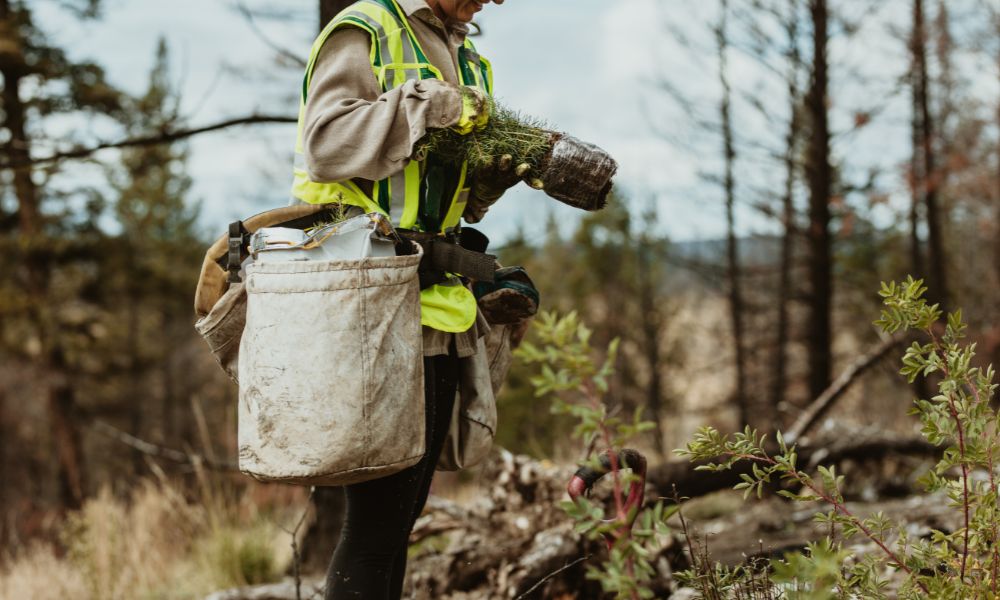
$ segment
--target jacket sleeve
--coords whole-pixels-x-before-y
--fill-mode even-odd
[[[309,87],[304,118],[303,140],[306,168],[312,181],[328,182],[357,178],[380,180],[404,168],[415,144],[430,127],[448,127],[458,122],[462,109],[461,92],[457,86],[437,80],[408,81],[402,86],[381,94],[369,60],[371,38],[367,32],[354,28],[344,28],[331,35],[320,52]]]

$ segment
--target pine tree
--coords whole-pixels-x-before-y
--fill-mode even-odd
[[[175,143],[130,148],[122,153],[120,163],[108,170],[114,196],[114,213],[122,229],[115,243],[114,297],[107,299],[112,309],[113,346],[124,352],[120,362],[126,365],[126,380],[119,388],[133,435],[146,437],[148,417],[157,400],[160,406],[157,438],[172,446],[179,425],[176,409],[181,396],[175,388],[177,380],[174,354],[177,348],[192,337],[188,296],[176,290],[194,290],[203,243],[196,232],[197,206],[187,201],[192,179],[186,174],[187,149]],[[177,123],[179,99],[170,84],[167,43],[162,38],[157,47],[155,61],[146,93],[132,103],[123,124],[130,135],[138,136],[155,132]]]
[[[80,506],[86,489],[75,380],[91,337],[92,313],[87,304],[87,291],[93,289],[91,260],[103,237],[96,224],[102,206],[93,189],[77,187],[66,191],[59,188],[60,166],[32,167],[32,149],[38,144],[56,145],[74,142],[72,134],[46,139],[46,125],[53,120],[85,116],[92,118],[120,115],[123,95],[105,81],[104,72],[95,62],[71,60],[35,22],[31,7],[16,0],[0,0],[0,76],[3,85],[0,100],[0,128],[8,133],[0,148],[0,254],[5,262],[0,268],[0,318],[4,323],[0,346],[6,359],[34,372],[37,380],[47,382],[35,386],[36,397],[15,399],[18,406],[33,403],[47,406],[50,435],[61,504],[68,507]],[[98,1],[62,3],[83,18],[96,17]],[[19,491],[38,501],[45,478],[36,474],[27,480],[40,487]],[[19,418],[8,410],[7,425]]]

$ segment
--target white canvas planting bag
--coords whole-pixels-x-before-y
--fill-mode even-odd
[[[259,262],[246,267],[246,323],[240,343],[238,373],[239,385],[238,434],[240,470],[258,479],[313,485],[343,485],[389,475],[417,463],[425,453],[424,393],[419,290],[417,271],[421,256],[419,246],[413,255],[318,261]]]

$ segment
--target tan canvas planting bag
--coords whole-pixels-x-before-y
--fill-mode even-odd
[[[245,289],[243,283],[230,283],[224,266],[229,242],[228,235],[223,235],[214,242],[206,252],[195,294],[194,308],[197,318],[195,328],[208,344],[211,351],[221,367],[233,380],[237,381],[238,355],[239,345],[245,323],[246,301]],[[274,209],[249,217],[243,221],[244,227],[251,232],[274,225],[327,219],[328,208],[322,206],[305,204]]]
[[[279,262],[249,265],[246,280],[246,323],[239,349],[239,468],[258,479],[316,485],[344,485],[391,474],[419,462],[425,451],[425,432],[422,345],[417,269],[421,253],[407,256],[368,258],[358,260]]]

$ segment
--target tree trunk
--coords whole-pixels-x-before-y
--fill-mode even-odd
[[[300,557],[300,571],[305,574],[325,573],[338,542],[343,523],[343,515],[345,508],[345,496],[341,487],[316,487],[312,495],[312,500],[315,511],[315,518],[307,530],[303,539]]]
[[[352,4],[357,0],[319,0],[319,29],[322,30],[340,11]]]
[[[996,145],[996,180],[993,189],[993,196],[992,200],[995,208],[994,231],[995,246],[994,251],[995,256],[994,263],[996,270],[998,284],[1000,284],[1000,144]],[[1000,11],[996,11],[993,16],[996,27],[996,34],[998,39],[1000,39]],[[998,46],[996,60],[996,64],[998,76],[998,84],[1000,84],[1000,46]],[[1000,99],[998,97],[996,107],[996,126],[1000,129]]]
[[[662,401],[660,365],[661,361],[660,350],[660,337],[663,320],[660,308],[657,303],[656,292],[652,273],[656,267],[650,256],[652,244],[648,230],[640,233],[638,244],[638,286],[640,309],[645,322],[642,328],[643,352],[646,358],[650,374],[647,388],[646,403],[655,426],[655,447],[659,455],[664,459],[668,458],[666,449],[662,424]],[[642,220],[647,224],[655,222],[655,216],[647,216]]]
[[[910,43],[911,60],[910,75],[912,112],[911,113],[911,138],[912,148],[910,169],[911,189],[911,200],[909,213],[911,266],[913,276],[927,280],[927,273],[923,245],[920,238],[921,215],[926,215],[926,195],[931,185],[930,180],[931,174],[926,170],[925,155],[927,148],[924,142],[924,119],[922,101],[926,101],[926,95],[922,93],[926,86],[926,38],[922,8],[922,0],[913,0],[913,20]],[[922,399],[930,396],[927,378],[921,377],[915,381],[916,395]],[[929,297],[933,299],[936,290],[929,289]]]
[[[787,84],[789,108],[789,120],[785,139],[786,149],[784,157],[785,179],[782,201],[782,223],[784,230],[781,244],[779,284],[776,304],[778,312],[777,319],[774,368],[771,395],[771,413],[775,428],[781,428],[777,418],[784,400],[787,382],[786,351],[790,335],[790,325],[789,304],[793,295],[792,284],[793,241],[796,234],[794,196],[794,189],[796,178],[796,149],[799,133],[800,94],[798,87],[798,74],[801,61],[798,44],[798,0],[789,0],[789,13],[785,26],[789,44]]]
[[[911,197],[909,216],[910,251],[911,273],[915,278],[922,278],[926,275],[920,238],[920,214],[923,201],[923,191],[926,187],[921,158],[921,128],[920,107],[918,94],[919,80],[916,57],[918,52],[917,36],[915,30],[911,35],[911,68],[910,75],[912,111],[911,116],[911,145],[912,149],[909,173]]]
[[[82,506],[85,490],[84,474],[82,467],[82,448],[79,431],[75,422],[75,391],[69,383],[64,381],[52,386],[49,391],[49,402],[50,424],[56,449],[59,468],[60,499],[63,506],[70,509],[78,509]]]
[[[733,335],[735,370],[735,383],[734,400],[738,408],[740,424],[739,429],[749,423],[751,413],[747,393],[745,348],[743,320],[743,304],[741,284],[741,273],[735,229],[735,191],[734,168],[736,156],[731,115],[731,89],[727,76],[727,53],[728,43],[726,26],[729,9],[728,0],[722,0],[720,22],[716,30],[716,37],[719,65],[719,79],[723,91],[720,106],[720,113],[725,163],[723,185],[725,198],[727,229],[727,277],[729,284],[729,299],[730,319]]]
[[[128,380],[126,404],[129,414],[129,433],[138,438],[144,438],[144,433],[142,429],[143,413],[148,407],[147,396],[141,388],[142,368],[139,357],[140,351],[140,319],[139,310],[141,299],[138,287],[140,276],[136,271],[135,263],[136,247],[130,243],[127,255],[128,283],[128,305],[126,311],[126,349],[128,356]],[[146,470],[145,459],[141,452],[132,450],[132,465],[134,474],[137,476]]]
[[[830,162],[830,138],[827,109],[828,77],[827,47],[828,43],[828,12],[826,0],[811,0],[809,5],[813,30],[813,61],[810,86],[806,99],[811,128],[807,170],[809,189],[809,227],[806,233],[809,251],[810,310],[808,338],[809,388],[811,397],[818,397],[829,384],[832,370],[832,297],[834,291],[832,277],[832,239],[830,231],[830,203],[832,184],[832,168]]]
[[[929,275],[927,284],[929,301],[941,304],[946,311],[948,292],[946,278],[946,259],[943,240],[943,215],[940,207],[938,194],[941,173],[937,172],[934,138],[935,130],[929,104],[929,79],[926,54],[926,31],[922,0],[913,0],[913,29],[914,87],[915,103],[919,113],[919,147],[921,155],[921,185],[918,190],[923,199],[928,230],[928,251]]]
[[[13,481],[13,474],[8,468],[8,454],[7,450],[9,446],[13,446],[18,442],[13,437],[13,428],[8,426],[8,416],[6,402],[6,391],[0,386],[0,440],[4,440],[0,445],[0,482],[8,482]],[[7,518],[10,501],[10,496],[8,492],[8,485],[0,485],[0,547],[9,548],[13,546],[9,543],[10,535],[7,528]]]
[[[998,284],[1000,284],[1000,144],[996,145],[996,179],[994,183],[992,199],[995,208],[994,229],[994,262]],[[1000,84],[1000,45],[998,47],[996,59],[996,64],[998,76],[998,84]],[[998,98],[996,108],[996,126],[1000,129],[1000,98]],[[1000,38],[1000,14],[994,16],[997,28],[996,33],[998,38]]]
[[[25,107],[19,96],[21,79],[26,73],[26,67],[19,39],[7,40],[0,58],[0,74],[3,80],[2,94],[3,118],[2,125],[9,131],[10,136],[2,148],[9,163],[24,163],[30,159],[30,146],[25,137]],[[17,168],[13,174],[13,186],[18,202],[18,214],[21,236],[33,236],[40,231],[40,217],[38,207],[38,194],[29,168]],[[16,36],[17,26],[13,21],[15,17],[7,0],[0,0],[0,31]]]

